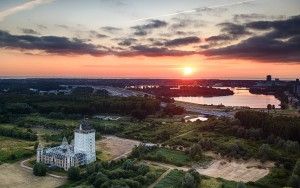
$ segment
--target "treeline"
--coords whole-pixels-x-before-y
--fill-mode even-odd
[[[133,111],[138,110],[142,110],[146,115],[153,114],[160,109],[160,101],[156,99],[152,98],[142,97],[117,97],[86,95],[55,96],[51,95],[39,96],[41,95],[18,94],[14,94],[10,95],[6,94],[0,94],[0,122],[2,118],[4,121],[11,114],[27,114],[31,113],[36,112],[47,115],[56,116],[73,115],[71,116],[86,115],[91,115],[101,113],[111,113],[125,115],[130,115]]]
[[[273,116],[263,112],[251,111],[240,111],[235,114],[235,118],[236,118],[240,121],[240,125],[248,129],[253,128],[257,129],[261,129],[261,134],[265,137],[269,137],[267,136],[274,135],[280,137],[286,140],[300,141],[300,118],[298,117],[277,116]]]
[[[177,88],[173,88],[166,86],[160,86],[158,87],[154,87],[136,88],[135,90],[141,91],[161,97],[162,96],[167,97],[171,97],[190,96],[202,96],[206,97],[221,96],[225,96],[232,95],[235,93],[229,89],[222,89],[209,87],[193,86],[180,86]]]
[[[13,128],[4,127],[0,126],[0,135],[3,136],[15,138],[22,139],[26,140],[35,141],[37,140],[37,136],[36,133],[35,133],[30,130],[24,131],[19,129]]]

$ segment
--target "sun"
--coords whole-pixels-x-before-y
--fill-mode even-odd
[[[192,74],[193,73],[193,69],[190,67],[184,67],[183,70],[183,74],[186,76],[188,76]]]

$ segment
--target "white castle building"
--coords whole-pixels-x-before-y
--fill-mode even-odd
[[[79,128],[74,131],[74,141],[75,142],[71,141],[70,145],[65,137],[60,146],[49,148],[43,148],[40,144],[37,149],[36,160],[47,165],[56,166],[68,170],[70,167],[88,164],[96,160],[95,141],[95,130],[91,128],[89,124],[85,120],[80,124]]]

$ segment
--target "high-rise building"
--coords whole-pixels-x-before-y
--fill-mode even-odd
[[[271,75],[267,75],[266,77],[266,81],[271,82],[272,80],[272,76]]]

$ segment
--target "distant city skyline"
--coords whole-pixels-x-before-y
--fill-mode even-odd
[[[23,77],[94,78],[153,78],[212,79],[264,79],[268,73],[274,78],[295,80],[299,76],[300,64],[300,17],[299,13],[300,1],[296,0],[206,0],[202,1],[190,0],[183,1],[177,0],[152,1],[148,0],[94,0],[88,1],[74,0],[3,0],[0,3],[0,77],[5,78],[10,77],[19,78]]]

